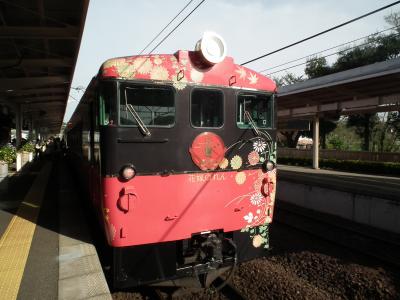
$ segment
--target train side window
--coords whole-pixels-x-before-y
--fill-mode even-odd
[[[273,104],[272,95],[263,94],[255,93],[240,93],[237,97],[237,118],[236,120],[238,127],[244,129],[251,128],[251,121],[257,128],[272,128],[273,120],[272,118],[273,114]]]
[[[201,127],[216,128],[220,127],[224,124],[223,95],[222,91],[218,90],[206,89],[193,89],[191,97],[191,122],[194,127]]]
[[[167,127],[173,126],[175,122],[175,96],[174,89],[169,86],[159,86],[125,85],[121,85],[120,92],[120,125],[138,125],[135,117],[132,113],[137,113],[137,115],[144,124],[148,126]]]
[[[100,125],[116,125],[116,97],[116,86],[115,82],[109,82],[105,81],[100,83],[99,102],[99,111]]]

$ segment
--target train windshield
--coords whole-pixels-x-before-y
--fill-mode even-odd
[[[194,127],[202,127],[215,128],[222,127],[224,122],[223,115],[223,95],[222,91],[218,90],[204,89],[194,89],[191,96],[191,122]]]
[[[273,120],[273,100],[272,95],[263,94],[255,93],[239,93],[237,100],[237,123],[238,127],[244,129],[251,128],[251,123],[253,123],[256,127],[261,128],[272,128]]]
[[[128,125],[141,126],[142,123],[146,126],[172,126],[175,121],[175,110],[174,91],[172,87],[166,86],[130,85],[125,84],[121,84],[120,91],[120,125]],[[135,114],[132,113],[133,110]]]
[[[115,102],[116,104],[116,83],[111,81],[105,81],[100,84],[99,99],[99,111],[100,125],[112,125],[116,124],[117,119],[116,115],[117,115],[116,107]]]

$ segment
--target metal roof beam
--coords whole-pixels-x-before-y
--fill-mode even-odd
[[[74,26],[66,27],[35,27],[13,26],[0,26],[0,38],[3,39],[79,39],[79,28]]]
[[[24,67],[72,67],[75,61],[71,58],[59,59],[42,58],[44,59],[22,59],[20,63],[18,59],[0,59],[0,68],[19,66]]]
[[[355,97],[350,101],[339,101],[325,104],[296,107],[289,109],[278,109],[278,118],[295,118],[309,116],[313,116],[331,112],[339,112],[342,114],[354,114],[366,112],[382,112],[398,110],[400,106],[400,93],[389,95],[359,99]]]
[[[9,78],[0,78],[0,90],[2,89],[6,90],[11,89],[29,88],[40,87],[48,86],[56,84],[65,84],[69,83],[69,76],[46,76],[42,77],[31,77]]]
[[[44,103],[59,102],[63,102],[65,105],[65,103],[67,99],[67,95],[60,95],[56,96],[50,96],[34,97],[14,98],[8,100],[15,102],[16,103],[31,104]]]
[[[46,104],[46,110],[45,108],[46,112],[49,108],[59,106],[64,106],[66,102],[60,99],[59,99],[57,100],[48,100],[38,101],[27,103],[23,103],[25,108],[29,109],[27,108],[37,107],[37,105],[38,105],[42,106],[38,108],[44,109],[43,108],[43,104]]]
[[[12,97],[18,98],[21,96],[32,95],[37,94],[35,95],[48,94],[56,94],[67,93],[67,87],[63,88],[64,87],[53,87],[49,88],[41,88],[14,90],[11,92],[7,93],[11,98],[12,99],[14,98]]]

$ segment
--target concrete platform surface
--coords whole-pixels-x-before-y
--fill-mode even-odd
[[[361,195],[377,197],[378,198],[387,199],[400,202],[400,178],[396,177],[344,172],[320,169],[316,170],[311,168],[282,165],[278,165],[278,180],[282,180],[333,189],[339,191],[354,193]]]
[[[281,201],[294,204],[301,207],[328,214],[390,232],[400,234],[400,178],[394,177],[379,176],[323,170],[316,170],[308,168],[278,165],[277,204]]]
[[[33,164],[36,168],[30,175],[29,180],[14,178],[16,184],[22,183],[21,190],[25,191],[17,193],[15,189],[8,193],[16,194],[0,197],[0,299],[112,299],[95,248],[92,243],[88,228],[80,205],[78,196],[63,160],[47,160]]]

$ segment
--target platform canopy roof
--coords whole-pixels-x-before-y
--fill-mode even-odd
[[[61,127],[78,54],[88,6],[89,0],[0,0],[0,103],[5,103],[12,108],[21,104],[24,117],[32,118],[37,126],[48,129],[48,133],[58,133]]]
[[[400,110],[400,57],[392,60],[377,63],[328,75],[286,86],[278,89],[278,119],[302,119],[317,116],[341,115],[374,112],[379,112]]]

